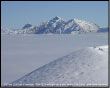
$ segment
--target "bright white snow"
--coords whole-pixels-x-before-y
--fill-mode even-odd
[[[58,58],[69,54],[70,53],[79,50],[83,48],[84,49],[87,47],[93,47],[107,45],[108,39],[108,33],[87,33],[89,34],[71,35],[8,35],[2,34],[1,43],[2,44],[1,47],[2,48],[1,51],[2,57],[1,62],[2,70],[1,68],[2,76],[2,83],[9,83],[17,79],[18,79],[28,73]],[[95,51],[99,50],[98,51],[100,54],[101,52],[101,51],[106,53],[104,49],[104,52],[102,49],[98,50],[98,48],[94,48]],[[77,75],[78,75],[77,71],[76,73],[73,73]],[[106,84],[106,80],[107,80],[106,78],[105,82]],[[96,53],[96,54],[100,55],[97,53]],[[92,52],[91,50],[90,52]],[[106,62],[105,64],[107,64]]]
[[[18,30],[12,29],[8,29],[4,31],[4,33],[9,34],[51,34],[49,33],[56,34],[76,34],[81,33],[96,32],[107,32],[108,30],[108,28],[102,28],[94,23],[82,20],[79,20],[75,18],[73,19],[71,19],[67,21],[60,17],[57,16],[48,21],[44,22],[43,22],[39,25],[35,25],[27,24],[23,26],[25,27],[21,27],[23,28]]]
[[[26,75],[20,79],[13,82],[13,84],[37,84],[35,83],[42,84],[107,84],[108,82],[108,69],[107,71],[108,65],[108,46],[101,46],[99,47],[91,47],[82,49],[75,51],[72,53],[66,56],[60,58],[43,66],[43,67],[37,69]]]

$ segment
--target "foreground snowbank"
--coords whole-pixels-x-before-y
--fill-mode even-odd
[[[70,54],[53,61],[48,64],[45,65],[35,70],[21,78],[11,83],[14,84],[34,84],[38,83],[40,84],[44,83],[49,84],[107,84],[108,82],[108,47],[107,45],[105,46],[101,46],[95,47],[97,46],[91,47],[90,47],[82,49],[75,51]]]

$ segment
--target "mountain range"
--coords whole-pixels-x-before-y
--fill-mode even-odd
[[[13,33],[11,34],[74,34],[78,33],[78,34],[82,33],[95,32],[107,32],[108,30],[108,28],[102,28],[96,24],[91,22],[86,21],[77,19],[76,18],[72,19],[71,19],[67,21],[62,18],[58,16],[57,16],[52,19],[48,21],[43,22],[39,25],[25,24],[24,27],[23,27],[20,29],[8,29],[4,31],[5,33],[9,34]]]

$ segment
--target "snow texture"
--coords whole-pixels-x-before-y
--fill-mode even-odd
[[[107,45],[108,43],[108,33],[104,32],[105,33],[92,33],[71,35],[58,35],[60,34],[52,35],[44,35],[46,34],[40,35],[36,35],[32,34],[28,35],[29,34],[21,35],[12,35],[2,34],[1,37],[1,74],[1,82],[4,83],[9,83],[15,80],[36,69],[37,69],[50,62],[57,59],[58,58],[67,55],[72,52],[76,51],[83,48],[95,46],[100,46]],[[106,64],[108,63],[103,63]]]
[[[44,84],[42,83],[51,84],[107,84],[108,82],[108,71],[107,73],[108,64],[107,66],[108,60],[108,47],[107,45],[105,46],[97,46],[91,47],[80,49],[69,54],[63,57],[57,59],[35,70],[21,78],[11,83],[14,84],[37,84],[35,83]]]

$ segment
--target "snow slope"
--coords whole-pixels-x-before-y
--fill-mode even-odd
[[[27,24],[23,26],[25,27],[21,27],[23,28],[18,30],[13,30],[9,29],[11,30],[6,30],[6,32],[4,33],[11,34],[73,34],[80,33],[95,32],[99,32],[97,31],[103,32],[104,28],[100,28],[99,26],[94,23],[82,20],[76,19],[77,18],[71,19],[68,21],[67,21],[62,18],[58,16],[57,16],[48,21],[44,22],[43,22],[39,25],[35,25]],[[21,29],[25,29],[23,30]]]
[[[11,83],[14,84],[33,84],[37,83],[42,84],[42,83],[51,84],[107,84],[108,82],[108,72],[107,68],[108,64],[108,47],[107,45],[105,46],[97,46],[91,47],[80,49],[71,53],[70,54],[55,60],[35,70],[21,78]]]
[[[49,35],[45,34],[41,35],[32,34],[16,35],[12,35],[2,34],[1,37],[1,82],[4,83],[9,83],[23,76],[24,76],[24,74],[28,73],[58,58],[69,54],[70,53],[82,48],[96,46],[100,46],[107,45],[108,43],[108,33],[104,32],[105,33],[92,33],[71,35],[58,35],[60,34],[53,35]],[[26,63],[26,64],[23,63],[27,62]]]

